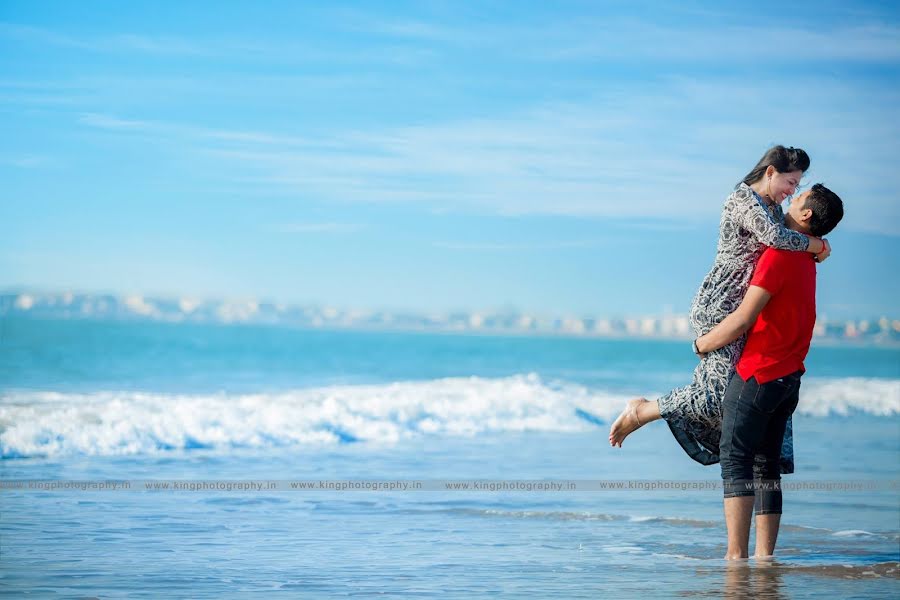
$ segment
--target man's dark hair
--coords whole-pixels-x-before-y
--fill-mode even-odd
[[[816,183],[811,189],[806,199],[805,208],[812,209],[812,215],[809,222],[810,233],[815,236],[820,237],[824,236],[831,232],[841,220],[844,213],[842,200],[832,191],[820,183]]]
[[[753,169],[742,181],[749,186],[763,178],[768,167],[773,166],[778,173],[789,173],[795,171],[804,172],[808,170],[810,163],[809,155],[802,149],[777,145],[768,150]]]

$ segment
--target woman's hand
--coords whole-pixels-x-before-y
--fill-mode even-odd
[[[815,255],[815,260],[820,263],[824,262],[831,254],[831,246],[829,242],[824,238],[822,238],[822,242],[824,247],[820,253]]]

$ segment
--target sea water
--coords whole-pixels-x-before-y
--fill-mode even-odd
[[[6,594],[45,597],[200,597],[253,595],[423,597],[671,597],[732,595],[762,597],[896,597],[900,591],[900,352],[897,348],[812,346],[794,424],[797,471],[784,482],[870,482],[868,489],[787,490],[776,560],[726,565],[721,490],[670,487],[719,479],[718,466],[704,467],[686,457],[662,421],[647,425],[614,450],[607,443],[608,426],[631,396],[653,397],[688,382],[696,360],[685,342],[305,330],[272,327],[4,318],[0,323],[0,477],[4,481],[201,481],[413,482],[488,481],[508,489],[344,490],[0,490],[0,587]],[[509,489],[511,482],[580,482],[581,489],[549,491]],[[598,490],[598,482],[629,481],[645,488]]]

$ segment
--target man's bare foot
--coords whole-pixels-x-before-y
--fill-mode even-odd
[[[639,418],[637,412],[638,406],[649,401],[643,398],[636,398],[628,401],[625,408],[613,424],[610,431],[609,439],[611,446],[615,447],[617,444],[620,448],[624,440],[629,434],[640,428],[643,424]]]

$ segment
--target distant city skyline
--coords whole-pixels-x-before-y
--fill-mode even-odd
[[[25,292],[12,294],[0,292],[0,323],[10,316],[58,319],[141,320],[177,323],[268,325],[317,329],[332,329],[528,335],[557,335],[583,337],[691,339],[693,334],[687,314],[639,315],[585,315],[528,313],[512,309],[418,313],[339,308],[330,306],[294,305],[267,301],[263,299],[155,298],[133,295],[124,296],[79,294],[69,292],[51,293]],[[900,345],[900,318],[881,317],[872,319],[833,320],[819,314],[813,332],[813,338]]]
[[[288,2],[76,3],[7,0],[0,5],[0,220],[0,288],[153,296],[267,299],[277,302],[392,311],[484,311],[510,307],[526,313],[601,315],[684,313],[714,257],[720,208],[728,193],[772,143],[804,147],[813,158],[803,186],[822,180],[844,198],[847,218],[831,236],[835,254],[819,268],[818,314],[845,319],[896,316],[900,294],[900,170],[900,7],[874,2],[775,3],[517,3],[373,2],[362,4]]]

